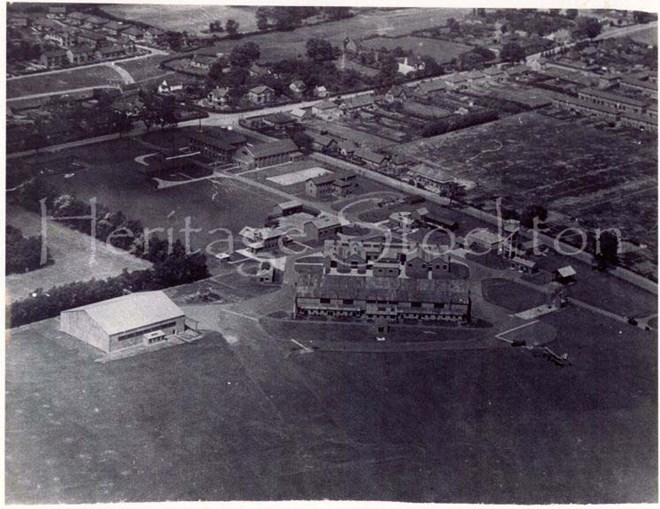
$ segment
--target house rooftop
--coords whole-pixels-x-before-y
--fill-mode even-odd
[[[281,140],[249,146],[246,148],[251,155],[256,158],[268,157],[280,154],[299,151],[297,146],[291,139],[287,138]]]

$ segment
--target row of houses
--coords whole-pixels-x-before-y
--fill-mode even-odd
[[[77,65],[99,61],[112,60],[132,54],[135,50],[135,46],[131,45],[122,45],[114,44],[107,46],[103,46],[96,49],[88,45],[82,45],[66,48],[50,50],[43,52],[40,57],[41,64],[49,69],[65,67],[69,65]]]

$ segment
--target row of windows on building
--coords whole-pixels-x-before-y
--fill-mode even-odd
[[[385,303],[371,300],[367,300],[366,303],[369,304],[389,304],[394,306],[399,305],[399,303],[391,302],[387,302]],[[354,305],[354,299],[342,299],[342,305]],[[412,308],[421,308],[423,303],[414,301],[409,303]],[[327,298],[320,298],[320,303],[325,304],[330,304],[333,299]],[[434,309],[443,309],[445,305],[444,303],[434,303]],[[386,308],[380,308],[378,309],[382,311]]]
[[[148,329],[141,330],[134,332],[122,335],[118,337],[118,341],[122,341],[137,337],[152,332],[166,328],[176,327],[176,322],[172,321],[167,323],[152,327]]]

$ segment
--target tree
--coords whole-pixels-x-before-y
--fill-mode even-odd
[[[395,57],[393,55],[387,54],[381,60],[381,66],[379,74],[375,77],[377,82],[383,86],[388,87],[392,85],[398,73],[398,64]]]
[[[545,221],[547,218],[547,209],[540,205],[528,205],[523,211],[521,215],[521,225],[525,227],[530,229],[534,227],[534,219],[537,218],[541,221]]]
[[[576,21],[577,26],[574,30],[574,34],[578,37],[587,37],[592,39],[600,34],[602,28],[600,22],[596,18],[590,17],[579,17]]]
[[[314,38],[307,41],[306,46],[307,55],[312,61],[319,62],[334,60],[335,56],[335,52],[332,45],[329,41],[322,39]]]
[[[651,14],[647,12],[639,11],[633,11],[633,18],[636,24],[637,23],[642,24],[646,24],[650,22],[653,18]]]
[[[234,38],[238,37],[238,31],[240,24],[235,20],[231,18],[226,21],[225,29],[229,35],[230,38]]]
[[[183,35],[181,32],[169,31],[165,33],[165,41],[168,46],[174,51],[179,51],[183,44]]]
[[[262,31],[266,30],[269,28],[269,24],[268,19],[267,17],[262,15],[262,16],[257,15],[257,28]]]
[[[578,14],[578,10],[576,9],[566,9],[566,17],[569,19],[573,20],[577,18]]]
[[[243,67],[248,68],[259,59],[261,54],[259,46],[253,42],[248,42],[246,43],[235,47],[230,54],[229,60],[232,66]]]
[[[502,48],[500,55],[501,60],[508,62],[515,63],[519,62],[525,59],[525,53],[522,47],[516,43],[510,42],[505,44]]]
[[[596,251],[594,255],[594,261],[598,270],[606,270],[609,266],[613,266],[618,263],[619,239],[617,235],[610,231],[605,231],[600,235],[599,242],[599,246],[597,243]]]
[[[308,154],[312,151],[313,139],[307,134],[302,130],[298,129],[291,132],[291,138],[301,151],[304,154]]]

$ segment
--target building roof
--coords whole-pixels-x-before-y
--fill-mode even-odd
[[[115,44],[115,45],[104,47],[99,48],[97,51],[102,54],[112,54],[126,51],[124,49],[124,48],[120,46]]]
[[[269,157],[271,156],[298,151],[297,146],[291,139],[287,138],[281,140],[249,146],[246,148],[251,155],[255,158]]]
[[[632,106],[643,107],[646,105],[646,102],[641,101],[629,97],[591,88],[587,88],[579,91],[579,94],[582,94],[597,97],[606,100],[627,104]]]
[[[214,97],[219,98],[227,96],[229,93],[229,89],[225,87],[217,87],[215,88],[209,92],[209,95],[211,95]]]
[[[573,267],[569,265],[564,267],[563,267],[556,270],[556,273],[558,273],[560,277],[564,278],[571,277],[577,275],[577,273]]]
[[[91,47],[87,45],[78,45],[80,46],[75,46],[68,48],[68,52],[69,51],[73,54],[79,54],[90,53],[94,51],[95,50]]]
[[[311,220],[305,222],[305,224],[312,223],[316,228],[320,230],[326,228],[337,228],[341,226],[341,223],[337,217],[332,215],[326,214],[322,214],[317,217]]]
[[[329,100],[324,100],[314,105],[313,107],[319,109],[324,110],[328,110],[337,108],[337,105],[333,102]]]
[[[496,233],[489,230],[483,229],[477,229],[470,232],[466,238],[471,240],[480,242],[484,244],[491,245],[496,244],[502,241],[502,239],[500,235]]]
[[[442,78],[445,82],[454,83],[463,83],[467,80],[466,76],[459,74],[451,74]]]
[[[264,116],[261,119],[277,125],[282,125],[289,124],[297,120],[293,116],[286,112],[276,112]]]
[[[79,33],[78,36],[84,38],[96,41],[101,41],[106,40],[106,36],[95,32],[89,31],[86,30]]]
[[[361,148],[355,152],[355,156],[363,160],[374,163],[379,164],[383,164],[381,163],[390,157],[386,154],[377,153],[367,148]]]
[[[280,209],[285,210],[293,209],[297,208],[302,207],[302,202],[301,202],[297,200],[291,200],[284,202],[280,203],[277,205]]]
[[[429,280],[425,279],[381,278],[353,276],[325,275],[320,278],[315,274],[299,274],[297,286],[297,297],[366,300],[403,302],[468,302],[469,297],[467,281],[459,279]]]
[[[108,22],[104,27],[105,29],[118,30],[127,29],[132,26],[130,25],[125,23],[112,20],[112,21]]]
[[[183,312],[162,290],[136,293],[64,311],[62,313],[78,311],[84,311],[95,322],[101,327],[106,334],[111,335],[147,326],[159,322],[170,320],[184,316]]]
[[[71,13],[70,13],[66,16],[69,18],[77,20],[85,20],[88,16],[88,15],[82,12],[76,11]]]
[[[623,84],[635,87],[639,87],[649,91],[657,91],[658,87],[657,83],[654,83],[650,81],[645,81],[638,79],[630,77],[626,77],[621,80]]]
[[[124,34],[128,35],[137,36],[143,36],[144,32],[141,28],[135,26],[131,26],[125,30]]]
[[[536,267],[536,263],[534,261],[530,260],[517,256],[516,256],[512,258],[512,262],[525,267],[532,268]]]
[[[359,108],[373,105],[375,101],[373,95],[369,94],[365,94],[352,97],[343,101],[342,106],[351,109]]]
[[[221,128],[214,129],[199,131],[195,131],[189,135],[189,138],[196,140],[208,145],[225,150],[235,150],[237,146],[245,142],[246,140],[245,136],[238,132]]]
[[[308,179],[308,181],[312,181],[316,186],[325,185],[330,185],[335,181],[336,177],[332,174],[325,174],[327,175],[322,175]]]
[[[432,80],[430,81],[424,81],[419,83],[415,88],[415,89],[419,94],[424,95],[434,92],[442,90],[446,90],[446,85],[443,81],[439,80]]]
[[[465,76],[469,79],[481,79],[485,77],[484,73],[478,70],[470,70]]]
[[[483,74],[487,75],[488,76],[496,76],[504,74],[504,71],[503,71],[499,68],[495,66],[491,66],[483,70]]]
[[[64,57],[67,55],[67,51],[63,49],[55,49],[57,50],[52,50],[42,53],[42,56],[51,57]]]
[[[253,88],[248,92],[256,94],[261,94],[265,93],[269,91],[274,92],[275,91],[271,88],[267,86],[264,85],[260,85]]]
[[[92,15],[90,15],[85,18],[85,22],[92,24],[100,25],[104,25],[109,24],[110,20],[96,16]]]

